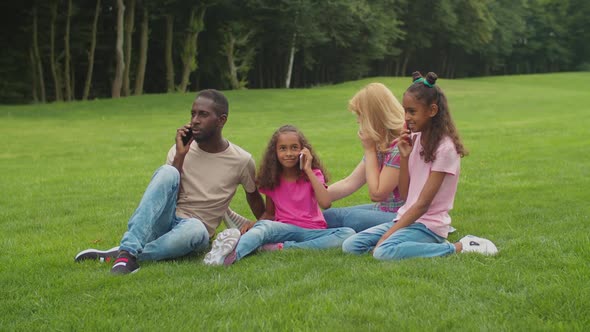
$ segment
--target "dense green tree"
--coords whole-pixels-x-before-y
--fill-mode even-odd
[[[123,49],[124,45],[124,26],[125,6],[123,0],[117,0],[117,12],[116,35],[117,35],[115,44],[116,64],[116,68],[112,86],[111,98],[119,98],[121,94],[122,85],[123,81],[123,75],[125,66],[124,51]]]
[[[569,0],[569,8],[566,15],[567,31],[569,44],[568,48],[573,55],[572,60],[574,64],[574,69],[581,70],[590,70],[590,1],[586,0]]]
[[[95,10],[92,27],[90,47],[88,51],[88,62],[86,78],[83,93],[82,99],[85,100],[87,99],[90,91],[94,69],[94,62],[96,46],[97,38],[98,19],[100,15],[101,7],[101,0],[96,0],[96,5]]]
[[[528,2],[527,10],[527,14],[525,18],[525,30],[520,41],[512,55],[512,61],[515,65],[517,73],[536,73],[569,69],[572,62],[572,50],[568,48],[569,34],[567,30],[568,22],[569,18],[566,19],[569,2],[560,0],[532,0]]]
[[[434,71],[444,77],[579,70],[590,70],[590,30],[587,26],[590,15],[590,2],[583,0],[342,0],[335,1],[307,0],[166,0],[155,2],[146,0],[106,1],[54,0],[46,1],[24,0],[19,2],[9,1],[0,3],[3,51],[0,55],[0,102],[57,101],[131,94],[133,82],[134,94],[193,90],[209,87],[224,89],[253,88],[302,87],[351,80],[374,75],[409,75],[413,70]],[[119,20],[119,2],[127,7],[126,16]]]
[[[489,1],[488,8],[494,21],[493,28],[493,37],[491,41],[483,45],[478,51],[482,60],[483,64],[481,71],[484,75],[489,75],[492,73],[507,73],[509,69],[506,66],[506,59],[512,54],[514,46],[517,45],[525,30],[525,18],[526,13],[525,0],[516,1],[514,0]]]

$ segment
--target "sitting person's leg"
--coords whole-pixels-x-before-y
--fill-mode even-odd
[[[330,208],[323,211],[323,215],[327,223],[327,228],[333,228],[344,227],[344,222],[346,218],[352,211],[357,209],[364,210],[370,210],[374,208],[374,204],[365,204],[363,205],[359,205],[346,207],[334,208]]]
[[[112,274],[125,274],[137,272],[140,269],[136,259],[142,254],[146,245],[167,233],[178,223],[176,216],[176,206],[180,175],[177,169],[168,165],[164,165],[155,172],[137,208],[128,223],[128,231],[124,234],[119,247],[119,252],[116,260],[111,270]]]
[[[236,248],[236,260],[239,260],[253,252],[263,245],[269,243],[278,243],[283,241],[283,235],[285,232],[285,224],[269,220],[260,220],[255,223],[253,227],[241,236]]]
[[[323,213],[329,228],[342,227],[348,227],[353,229],[357,232],[360,232],[377,225],[392,221],[397,215],[396,213],[383,211],[376,208],[374,204],[365,204],[356,206],[340,208],[333,208],[325,210]]]
[[[121,246],[114,247],[108,250],[87,249],[77,254],[74,261],[80,261],[88,259],[95,259],[103,261],[107,261],[117,257],[121,250],[125,253],[133,258],[138,256],[141,252],[146,244],[154,240],[172,229],[175,215],[178,188],[179,186],[180,176],[176,168],[168,165],[164,165],[155,172],[136,210],[128,222],[128,230],[124,235],[121,241]]]
[[[422,223],[415,223],[398,230],[383,242],[379,247],[374,250],[373,255],[376,259],[383,260],[397,260],[416,257],[433,257],[444,256],[455,252],[455,246],[444,238],[436,234],[430,230]]]
[[[287,225],[295,228],[293,228],[288,230],[288,236],[285,236],[283,241],[274,241],[277,242],[283,242],[283,248],[286,249],[290,248],[311,249],[324,249],[340,247],[345,240],[356,233],[353,229],[346,227],[323,229],[307,229],[291,225]]]
[[[391,221],[376,226],[372,227],[361,232],[353,235],[344,241],[342,248],[343,252],[353,254],[363,254],[368,252],[372,250],[383,235],[395,224]]]
[[[180,175],[177,169],[168,165],[164,165],[155,172],[137,208],[128,223],[128,230],[124,235],[120,244],[120,251],[125,251],[137,258],[142,251],[145,245],[170,231],[176,223],[175,218],[178,187],[179,187]]]
[[[174,225],[171,230],[153,241],[146,244],[138,257],[139,261],[169,259],[184,256],[193,252],[206,250],[209,245],[209,235],[205,225],[200,220],[192,218],[184,219],[174,217]]]
[[[246,256],[257,249],[264,244],[281,238],[276,236],[281,234],[281,223],[268,220],[260,220],[250,229],[244,234],[240,236],[240,231],[234,228],[229,228],[221,232],[214,241],[211,251],[207,253],[204,259],[204,264],[213,266],[223,265],[230,265]]]

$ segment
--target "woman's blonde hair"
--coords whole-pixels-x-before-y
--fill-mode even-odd
[[[383,152],[387,150],[393,141],[400,135],[404,122],[404,110],[402,106],[389,89],[384,85],[380,83],[370,83],[355,94],[355,95],[349,102],[349,110],[359,116],[360,129],[365,136],[373,140],[376,144],[378,151]]]

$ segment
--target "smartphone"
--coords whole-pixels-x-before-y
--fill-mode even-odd
[[[411,134],[412,133],[407,124],[407,122],[404,122],[403,129],[404,132],[408,134],[408,135],[405,140],[406,140],[408,144],[412,145]]]
[[[300,154],[299,157],[299,165],[301,171],[303,168],[303,154]]]
[[[183,138],[182,136],[182,141],[185,146],[187,145],[193,136],[192,133],[192,131],[188,130],[190,131],[184,133],[186,134]]]

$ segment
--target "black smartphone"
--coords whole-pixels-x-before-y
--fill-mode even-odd
[[[188,132],[185,132],[185,136],[183,138],[182,136],[182,141],[185,146],[189,143],[190,139],[193,137],[192,133],[193,132],[189,130]]]

